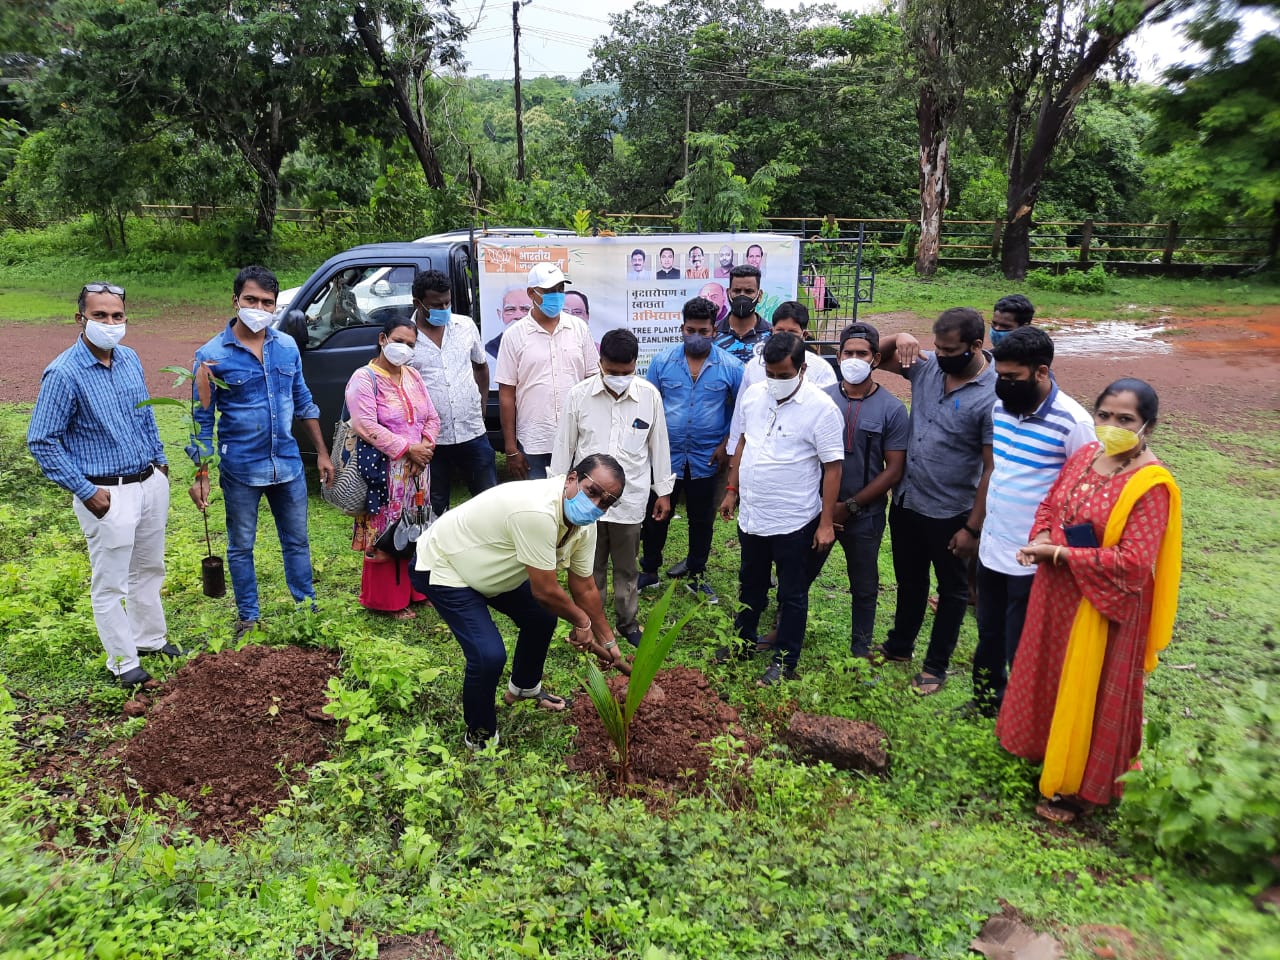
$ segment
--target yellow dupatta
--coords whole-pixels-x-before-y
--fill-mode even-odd
[[[1039,788],[1044,797],[1071,796],[1079,791],[1090,750],[1096,701],[1109,631],[1109,621],[1083,596],[1072,624],[1059,683]],[[1144,667],[1148,674],[1157,666],[1159,652],[1169,644],[1175,617],[1181,570],[1182,523],[1180,491],[1166,467],[1155,464],[1137,470],[1121,491],[1105,528],[1102,547],[1114,547],[1120,540],[1133,506],[1143,495],[1158,485],[1167,486],[1170,496],[1169,519],[1155,563],[1152,611],[1147,634]]]

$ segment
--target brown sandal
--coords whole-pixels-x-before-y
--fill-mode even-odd
[[[1038,816],[1047,821],[1058,824],[1070,824],[1086,817],[1092,810],[1092,805],[1084,802],[1062,797],[1057,797],[1042,802],[1036,806],[1035,811]]]
[[[403,621],[413,620],[417,618],[417,612],[407,607],[389,613],[390,618],[394,620]]]
[[[916,693],[921,696],[930,696],[939,692],[946,683],[946,676],[939,676],[922,671],[913,678],[912,685]]]

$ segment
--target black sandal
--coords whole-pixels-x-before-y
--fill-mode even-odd
[[[556,696],[541,689],[535,694],[516,694],[509,689],[504,695],[504,701],[508,706],[512,706],[519,701],[524,700],[534,701],[537,708],[548,712],[557,713],[568,711],[572,704],[572,698]]]

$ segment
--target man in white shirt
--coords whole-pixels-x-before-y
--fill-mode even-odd
[[[497,484],[494,451],[487,438],[483,416],[483,402],[488,389],[488,367],[477,327],[470,317],[451,314],[451,281],[442,271],[430,270],[418,274],[413,283],[413,300],[418,334],[412,365],[420,374],[442,422],[430,468],[430,506],[438,517],[449,508],[453,475],[466,482],[472,496]]]
[[[657,498],[651,515],[658,522],[669,517],[674,479],[662,396],[653,385],[635,375],[639,341],[629,329],[621,328],[606,332],[600,343],[600,372],[570,389],[565,415],[558,430],[551,465],[552,474],[565,473],[592,451],[607,451],[622,465],[627,480],[623,497],[598,524],[594,560],[594,578],[598,591],[604,595],[609,564],[613,565],[615,631],[637,646],[642,632],[638,624],[637,556],[650,488]]]
[[[598,354],[586,323],[564,310],[566,277],[554,263],[539,263],[529,271],[527,292],[533,305],[529,314],[512,324],[504,333],[499,350],[495,376],[499,386],[500,414],[508,469],[516,480],[546,478],[557,428],[564,415],[568,392],[574,385],[598,371]]]
[[[776,563],[778,574],[777,600],[779,615],[773,662],[758,682],[763,687],[794,678],[807,623],[809,586],[835,540],[833,516],[840,486],[844,453],[841,416],[831,397],[804,380],[804,340],[790,333],[773,334],[765,344],[763,355],[767,380],[742,393],[733,421],[740,438],[730,467],[726,492],[720,511],[723,520],[731,520],[739,504],[738,536],[741,555],[739,581],[741,610],[734,622],[741,642],[737,649],[721,648],[716,659],[749,658],[758,650],[758,621],[767,604],[771,567]]]
[[[776,308],[771,319],[772,333],[789,332],[804,340],[810,318],[808,308],[797,301],[785,301]],[[837,377],[831,365],[811,351],[805,350],[803,366],[805,382],[824,390],[837,384]],[[750,360],[745,363],[740,393],[744,394],[752,386],[766,379],[763,351],[766,341],[757,344]],[[731,432],[728,441],[728,450],[735,450],[739,437]]]

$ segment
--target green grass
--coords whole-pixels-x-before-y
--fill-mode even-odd
[[[935,698],[913,696],[907,670],[872,671],[847,657],[848,597],[838,550],[814,588],[801,681],[764,691],[753,686],[762,664],[712,667],[707,653],[728,634],[736,572],[731,525],[718,523],[710,575],[723,604],[698,612],[670,660],[700,667],[769,747],[749,766],[723,744],[707,796],[614,799],[564,767],[572,731],[556,717],[526,709],[502,711],[502,751],[474,760],[461,748],[461,653],[436,615],[398,624],[358,608],[359,559],[350,549],[350,522],[312,498],[311,529],[321,612],[310,618],[292,612],[270,523],[264,518],[257,556],[268,642],[320,645],[344,651],[339,703],[347,738],[264,826],[233,845],[200,842],[111,796],[88,801],[46,793],[25,779],[37,741],[59,738],[61,718],[87,705],[105,742],[138,729],[118,713],[123,694],[106,684],[87,597],[88,560],[65,494],[41,480],[20,446],[28,410],[0,406],[0,876],[0,957],[320,957],[323,943],[351,944],[370,957],[374,935],[435,929],[459,957],[868,957],[904,952],[930,958],[962,958],[983,920],[1007,902],[1066,942],[1071,959],[1091,957],[1074,931],[1082,923],[1117,924],[1132,930],[1143,958],[1280,958],[1280,919],[1253,909],[1249,883],[1218,880],[1204,868],[1147,854],[1124,817],[1107,816],[1081,832],[1048,830],[1033,817],[1035,769],[999,749],[989,721],[958,718],[976,633],[970,617],[964,626],[950,684]],[[1181,484],[1186,500],[1185,576],[1175,639],[1149,683],[1148,718],[1192,735],[1222,725],[1226,706],[1246,703],[1254,679],[1277,680],[1272,574],[1280,560],[1280,421],[1262,416],[1245,432],[1206,440],[1164,428],[1154,441]],[[799,765],[773,744],[776,728],[796,708],[875,721],[890,735],[891,774],[880,780]],[[174,469],[166,600],[173,638],[229,645],[232,603],[200,595],[201,530],[181,465]],[[548,662],[549,689],[578,689],[584,665],[557,639]],[[886,537],[878,634],[882,637],[893,608],[892,579]],[[160,410],[165,438],[177,442],[182,424],[172,411]],[[666,563],[683,555],[676,522]]]

